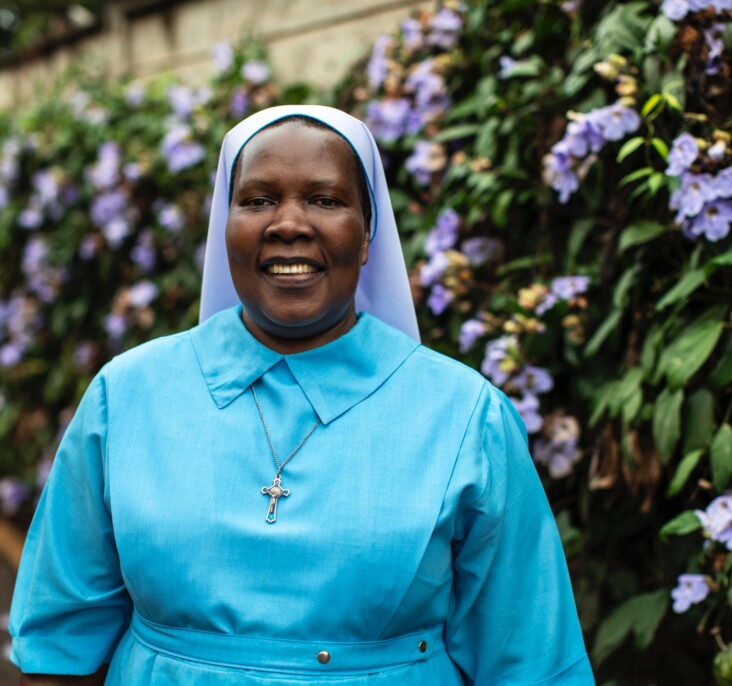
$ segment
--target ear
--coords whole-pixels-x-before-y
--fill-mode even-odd
[[[364,231],[361,254],[361,266],[364,266],[368,262],[370,242],[370,230],[368,226],[367,226]]]

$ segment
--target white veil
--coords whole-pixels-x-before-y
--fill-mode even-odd
[[[379,151],[369,130],[362,122],[337,109],[321,106],[298,105],[273,107],[250,116],[228,132],[222,144],[213,195],[204,264],[200,316],[201,322],[219,311],[240,303],[231,278],[225,244],[225,229],[229,207],[230,181],[234,162],[241,149],[257,132],[280,119],[291,116],[304,116],[320,121],[336,131],[350,143],[360,158],[367,176],[372,204],[371,241],[368,263],[362,268],[356,295],[356,310],[370,313],[419,341],[419,332],[406,269]]]

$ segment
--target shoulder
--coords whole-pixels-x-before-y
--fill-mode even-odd
[[[160,337],[134,347],[114,357],[103,369],[103,375],[107,377],[114,377],[122,375],[143,373],[147,370],[160,370],[174,365],[177,359],[185,358],[193,352],[190,340],[192,329],[177,333]]]

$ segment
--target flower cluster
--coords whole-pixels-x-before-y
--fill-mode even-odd
[[[10,138],[6,139],[0,147],[0,211],[8,205],[10,198],[11,189],[19,174],[19,157],[22,147],[20,141],[16,138]]]
[[[732,496],[728,495],[722,495],[713,500],[705,510],[694,510],[704,529],[704,535],[712,541],[716,541],[725,545],[728,550],[732,551]]]
[[[427,235],[424,248],[430,260],[419,267],[419,283],[423,287],[432,289],[426,303],[434,315],[441,315],[456,297],[466,294],[472,278],[472,268],[480,266],[490,258],[494,251],[494,242],[484,237],[475,237],[464,240],[460,246],[460,250],[456,249],[459,238],[461,219],[458,213],[453,209],[446,209],[438,215],[435,226]]]
[[[448,51],[455,48],[462,30],[463,18],[457,11],[445,6],[435,14],[423,12],[416,18],[409,18],[402,23],[401,40],[397,41],[389,36],[381,36],[375,43],[367,68],[368,81],[371,93],[378,96],[370,99],[366,107],[366,122],[378,141],[389,144],[403,136],[417,134],[439,119],[450,105],[445,83],[444,72],[449,63]],[[406,71],[402,65],[405,61],[409,65]]]
[[[578,421],[575,417],[566,415],[561,411],[557,411],[545,417],[540,436],[534,441],[532,452],[534,460],[546,467],[551,478],[558,479],[568,476],[572,471],[575,464],[582,456],[582,452],[579,446],[580,432],[580,426]]]
[[[0,367],[12,367],[19,363],[33,342],[35,333],[41,328],[42,319],[36,298],[26,296],[16,291],[6,300],[0,299]]]
[[[684,235],[693,240],[703,236],[710,241],[719,241],[729,234],[732,221],[732,165],[719,170],[715,175],[708,173],[694,173],[691,169],[701,162],[707,168],[724,160],[727,155],[727,147],[725,141],[721,139],[707,149],[705,159],[701,159],[699,143],[690,133],[682,133],[673,142],[668,158],[667,176],[678,177],[680,181],[680,187],[672,193],[669,203],[670,208],[676,212],[675,220],[682,228]]]
[[[639,128],[641,120],[639,114],[630,106],[632,102],[622,99],[611,105],[594,109],[587,114],[570,112],[568,116],[570,120],[564,137],[552,146],[551,151],[543,160],[543,181],[558,192],[560,203],[565,204],[576,190],[594,162],[597,155],[608,142],[618,141]]]
[[[693,604],[697,604],[705,600],[710,591],[709,579],[706,575],[698,574],[683,574],[678,576],[678,586],[671,591],[671,595],[673,600],[673,612],[680,613],[686,612]]]
[[[132,285],[119,291],[112,308],[111,313],[106,316],[103,324],[108,336],[110,344],[114,346],[124,335],[131,324],[135,324],[144,329],[149,329],[154,323],[155,313],[149,306],[158,295],[158,287],[150,281],[145,280]]]
[[[541,430],[544,421],[539,411],[539,395],[547,393],[553,389],[554,381],[548,370],[531,364],[525,361],[519,337],[513,333],[490,341],[486,346],[484,359],[481,365],[481,372],[496,385],[505,391],[523,418],[528,433],[533,434]]]
[[[663,0],[661,10],[664,15],[673,21],[681,21],[690,13],[712,10],[719,14],[726,11],[732,11],[732,0]]]
[[[533,284],[530,288],[519,290],[519,304],[527,309],[534,310],[536,314],[541,316],[561,302],[565,302],[571,305],[586,306],[586,302],[580,296],[588,290],[590,283],[590,278],[586,276],[573,275],[558,277],[552,280],[548,288],[542,284]]]

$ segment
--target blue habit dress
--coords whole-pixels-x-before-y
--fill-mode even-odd
[[[346,686],[593,685],[557,528],[527,450],[524,429],[510,402],[478,373],[421,345],[366,313],[346,335],[322,347],[286,357],[259,344],[242,325],[240,307],[224,311],[191,331],[152,341],[115,358],[95,377],[62,441],[27,540],[12,608],[13,661],[26,673],[87,674],[112,660],[106,683],[115,686]],[[322,423],[281,474],[289,496],[279,498],[276,524],[265,522],[275,467],[251,391],[253,383],[280,460],[284,460],[319,418]]]

